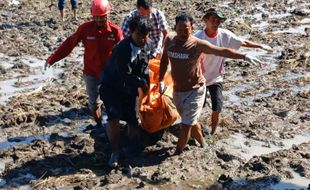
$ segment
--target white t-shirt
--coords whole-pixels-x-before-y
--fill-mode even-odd
[[[216,56],[211,54],[202,54],[200,58],[200,61],[203,74],[206,80],[206,85],[208,86],[218,82],[222,82],[223,80],[224,68],[224,63],[226,59],[225,57]],[[226,29],[219,28],[217,36],[213,38],[208,37],[205,32],[205,30],[200,30],[198,31],[193,35],[201,39],[206,40],[212,44],[217,46],[229,48],[236,49],[236,50],[240,48],[242,44],[242,39],[239,38],[234,34],[230,31]]]

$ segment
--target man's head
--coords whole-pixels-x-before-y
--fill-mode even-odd
[[[97,27],[101,28],[105,28],[107,27],[108,17],[108,13],[111,11],[112,7],[108,0],[92,0],[91,5],[91,13],[95,22],[97,26]]]
[[[209,8],[211,9],[208,9],[203,17],[203,20],[205,23],[207,30],[210,30],[217,31],[220,24],[224,22],[226,19],[226,17],[221,13],[223,12],[218,11],[214,8]]]
[[[137,0],[137,8],[140,14],[144,16],[149,16],[151,12],[152,6],[152,0]]]
[[[136,45],[140,47],[144,46],[147,42],[147,38],[149,33],[151,30],[151,26],[150,21],[147,17],[141,16],[135,16],[137,17],[133,17],[129,22],[129,27],[131,36]]]
[[[181,13],[177,15],[175,19],[175,30],[177,34],[177,38],[182,41],[186,41],[190,36],[192,32],[193,28],[194,20],[189,14],[185,13]]]

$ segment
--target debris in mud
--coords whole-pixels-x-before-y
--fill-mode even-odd
[[[252,51],[245,48],[240,51],[260,56],[265,64],[259,68],[243,61],[230,60],[225,63],[226,70],[224,84],[224,107],[218,130],[214,136],[205,135],[206,147],[201,149],[194,140],[189,144],[182,155],[173,155],[176,145],[180,128],[176,125],[157,134],[146,134],[140,139],[141,149],[130,155],[124,148],[120,168],[112,171],[107,164],[111,151],[105,130],[106,122],[102,128],[97,128],[88,113],[86,91],[82,73],[83,47],[77,47],[68,58],[52,67],[49,72],[43,71],[42,67],[47,55],[76,30],[79,24],[91,18],[89,11],[90,1],[80,2],[78,11],[79,21],[72,21],[70,7],[65,9],[67,17],[64,24],[60,22],[58,8],[49,1],[35,0],[0,1],[1,12],[0,33],[0,102],[0,189],[14,189],[26,186],[33,189],[162,189],[221,189],[235,190],[271,188],[281,183],[291,189],[310,189],[310,115],[309,111],[310,103],[309,79],[310,65],[309,27],[308,25],[309,7],[305,1],[233,1],[154,1],[154,6],[163,11],[172,30],[174,25],[174,17],[181,9],[190,12],[196,20],[196,29],[203,27],[201,17],[207,8],[216,6],[224,12],[228,19],[223,25],[243,38],[268,44],[274,48],[273,52]],[[134,1],[119,1],[111,0],[113,7],[110,17],[115,23],[120,24],[124,16],[135,7]],[[206,132],[210,129],[210,119],[212,108],[208,103],[211,98],[207,97],[207,102],[200,120]],[[15,96],[4,99],[14,86],[17,90]],[[234,135],[241,138],[222,143]],[[121,145],[128,146],[128,140],[124,138]],[[46,78],[33,80],[38,74]],[[122,126],[122,132],[125,136],[127,126]],[[41,86],[32,87],[42,82]],[[297,184],[300,179],[304,184]]]

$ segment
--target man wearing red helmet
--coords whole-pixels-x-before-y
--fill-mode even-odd
[[[99,96],[99,78],[102,71],[112,53],[112,48],[123,38],[121,29],[115,24],[108,20],[108,14],[111,9],[111,4],[106,0],[92,0],[91,7],[91,13],[93,17],[93,20],[84,23],[78,27],[77,31],[63,42],[49,57],[44,65],[44,69],[69,55],[76,45],[80,42],[82,42],[84,47],[84,68],[83,70],[85,83],[88,96],[88,106],[98,126],[101,126],[101,111],[100,107],[101,103]]]

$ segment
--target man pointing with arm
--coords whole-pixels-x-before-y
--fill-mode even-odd
[[[230,31],[219,27],[227,18],[219,11],[213,8],[209,8],[203,18],[205,24],[205,28],[198,31],[193,35],[200,39],[208,41],[212,44],[217,46],[235,49],[239,49],[241,46],[251,48],[259,48],[268,51],[272,51],[272,48],[267,45],[261,44],[247,40],[240,39],[240,38]],[[212,107],[211,122],[211,134],[214,134],[219,120],[219,116],[223,106],[223,94],[222,96],[223,84],[222,86],[224,71],[224,63],[227,58],[219,56],[213,55],[203,55],[200,59],[203,74],[206,80],[206,86],[209,91],[211,98]]]
[[[88,106],[92,115],[98,126],[101,126],[101,113],[99,97],[99,78],[102,71],[107,63],[110,56],[111,56],[113,47],[123,38],[121,29],[119,27],[108,20],[108,14],[111,9],[111,4],[106,0],[92,0],[91,5],[91,13],[94,20],[86,22],[79,26],[77,31],[63,42],[49,57],[44,65],[44,69],[69,55],[73,49],[77,46],[79,42],[82,42],[84,47],[84,67],[83,72],[86,85],[86,89],[88,97]]]
[[[252,63],[260,63],[260,61],[255,58],[232,49],[218,47],[197,38],[192,35],[193,24],[194,20],[191,16],[185,13],[182,13],[175,18],[176,27],[175,25],[176,34],[168,35],[166,39],[160,65],[159,80],[159,89],[161,93],[164,89],[164,84],[163,79],[170,61],[171,65],[171,73],[174,83],[174,89],[173,100],[181,117],[182,124],[175,154],[181,154],[191,135],[199,142],[201,146],[204,146],[204,141],[201,130],[201,126],[198,122],[205,96],[205,79],[201,72],[201,66],[200,68],[199,58],[202,53],[213,54],[220,56],[236,59],[244,59]]]

